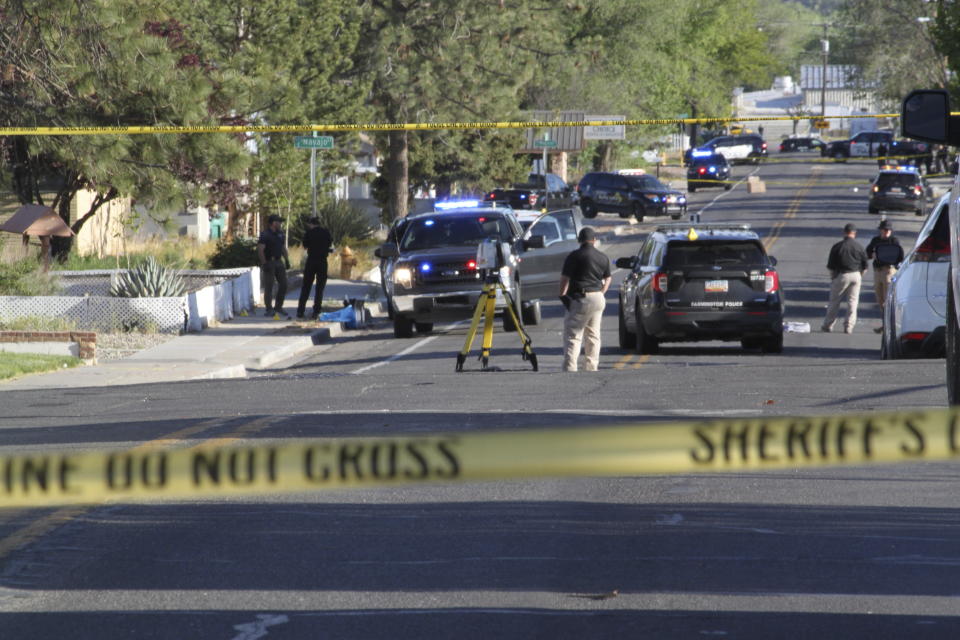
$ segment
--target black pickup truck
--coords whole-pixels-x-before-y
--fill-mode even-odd
[[[540,215],[525,231],[510,208],[486,206],[451,209],[407,217],[401,237],[379,247],[378,254],[385,262],[384,283],[394,325],[394,336],[400,338],[412,337],[414,329],[420,334],[432,331],[435,322],[462,320],[471,317],[482,291],[483,283],[476,261],[478,247],[486,238],[495,237],[510,248],[511,261],[501,270],[500,278],[519,307],[514,310],[524,324],[534,325],[540,322],[540,298],[553,299],[558,295],[561,268],[566,255],[580,245],[576,239],[583,223],[579,211],[574,209],[553,211]],[[504,330],[515,330],[510,314],[502,314]],[[499,314],[504,308],[506,299],[498,291],[496,308]]]
[[[545,175],[539,174],[530,174],[526,183],[515,184],[510,188],[498,188],[491,191],[485,196],[484,201],[507,205],[516,210],[527,209],[541,210],[570,208],[575,205],[576,192],[559,175],[549,173]]]

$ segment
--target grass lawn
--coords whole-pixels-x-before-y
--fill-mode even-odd
[[[0,380],[13,378],[32,373],[40,373],[79,365],[81,360],[71,356],[63,356],[40,354],[18,353],[0,351]]]

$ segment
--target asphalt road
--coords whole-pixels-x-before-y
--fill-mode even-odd
[[[927,464],[769,473],[518,481],[339,492],[169,505],[116,505],[0,513],[0,637],[141,638],[554,638],[633,637],[676,638],[952,638],[958,635],[958,473],[954,464]],[[530,330],[542,370],[530,372],[514,335],[497,332],[488,373],[471,357],[464,373],[454,374],[455,356],[463,345],[467,323],[437,327],[433,334],[397,341],[387,323],[324,345],[308,358],[251,379],[52,392],[5,392],[0,427],[2,451],[160,444],[180,447],[207,442],[600,424],[716,416],[815,415],[945,405],[943,360],[880,361],[877,312],[869,283],[861,295],[861,321],[853,335],[818,333],[828,295],[825,255],[847,221],[859,224],[866,244],[878,219],[866,213],[866,184],[877,168],[874,163],[813,164],[809,155],[775,155],[768,165],[735,168],[737,179],[755,172],[766,181],[766,194],[703,189],[690,197],[705,221],[749,221],[775,254],[788,302],[787,321],[810,323],[813,333],[787,333],[783,355],[763,355],[730,343],[664,345],[660,354],[643,357],[617,349],[615,286],[608,297],[599,373],[561,373],[561,306],[553,300],[543,305],[544,322]],[[601,247],[613,258],[633,254],[656,220],[638,226],[604,214],[592,222],[610,238]],[[895,232],[908,247],[923,219],[894,213]]]

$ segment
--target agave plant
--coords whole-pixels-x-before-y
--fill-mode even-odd
[[[134,268],[120,274],[111,285],[110,296],[131,298],[140,297],[174,297],[182,295],[185,290],[184,282],[177,272],[159,263],[152,255],[147,261]]]

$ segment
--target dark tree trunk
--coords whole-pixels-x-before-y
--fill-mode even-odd
[[[388,154],[387,161],[388,190],[389,197],[388,206],[392,214],[391,218],[396,219],[406,217],[409,211],[408,201],[409,197],[408,181],[409,169],[408,144],[408,133],[404,131],[390,131],[389,136]]]

